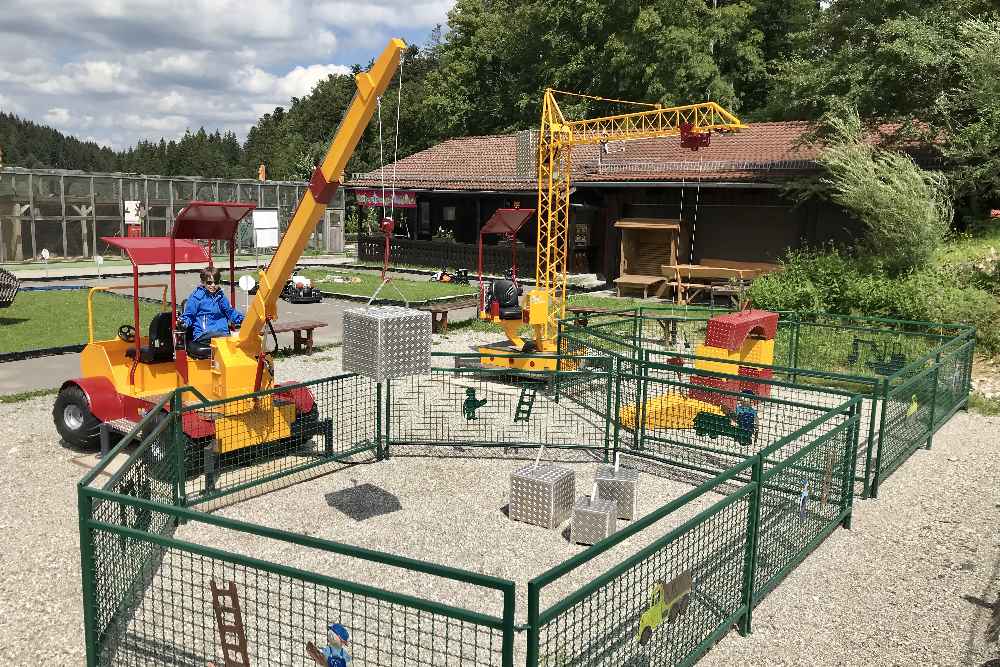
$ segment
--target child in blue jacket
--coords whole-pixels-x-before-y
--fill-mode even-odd
[[[220,287],[220,270],[212,266],[200,271],[201,283],[187,300],[184,311],[179,320],[184,326],[192,330],[191,339],[195,341],[206,341],[213,337],[229,335],[229,325],[241,325],[244,315],[232,307]]]

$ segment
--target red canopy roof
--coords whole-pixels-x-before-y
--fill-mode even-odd
[[[497,209],[487,222],[482,226],[480,235],[491,234],[512,234],[517,232],[531,216],[535,214],[535,209]]]
[[[192,201],[179,212],[175,219],[172,236],[177,239],[233,240],[240,221],[257,206],[253,203]]]
[[[171,264],[171,243],[174,243],[175,263],[209,263],[209,257],[204,247],[192,241],[180,239],[174,240],[169,237],[101,237],[101,240],[111,245],[125,250],[133,264],[137,266],[157,264]]]

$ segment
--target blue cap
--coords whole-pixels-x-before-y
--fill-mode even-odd
[[[338,636],[342,641],[347,642],[349,638],[349,634],[347,629],[341,624],[337,623],[329,624],[328,630]]]

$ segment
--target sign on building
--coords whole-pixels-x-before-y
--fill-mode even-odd
[[[383,194],[381,189],[360,189],[355,191],[356,198],[358,206],[369,207],[380,207],[384,206],[388,207],[392,206],[396,208],[417,208],[415,191],[406,191],[396,190],[394,194],[388,189],[385,190],[385,200],[383,200]]]

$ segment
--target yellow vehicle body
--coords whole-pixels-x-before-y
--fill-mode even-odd
[[[370,69],[355,76],[357,89],[324,159],[317,168],[267,268],[259,273],[257,294],[247,310],[238,332],[211,340],[211,358],[195,359],[177,347],[169,361],[137,360],[140,347],[149,345],[148,338],[133,330],[130,340],[94,340],[92,294],[111,288],[95,288],[88,301],[89,343],[81,353],[81,377],[64,382],[53,411],[57,429],[68,443],[84,446],[95,445],[96,423],[120,419],[138,421],[150,405],[177,388],[191,386],[207,401],[224,401],[218,405],[205,407],[208,432],[214,430],[219,450],[223,452],[289,437],[296,414],[295,403],[264,397],[240,401],[225,400],[274,387],[273,364],[264,350],[263,333],[268,321],[277,319],[277,300],[342,178],[348,161],[376,109],[379,100],[395,74],[406,45],[401,39],[392,39]],[[139,262],[133,260],[133,287],[137,299],[139,287]],[[181,239],[199,238],[195,235],[170,237],[170,253]],[[186,402],[203,402],[192,392],[184,396]],[[166,299],[166,288],[164,284],[164,312],[172,310]],[[137,307],[133,329],[141,329]]]

